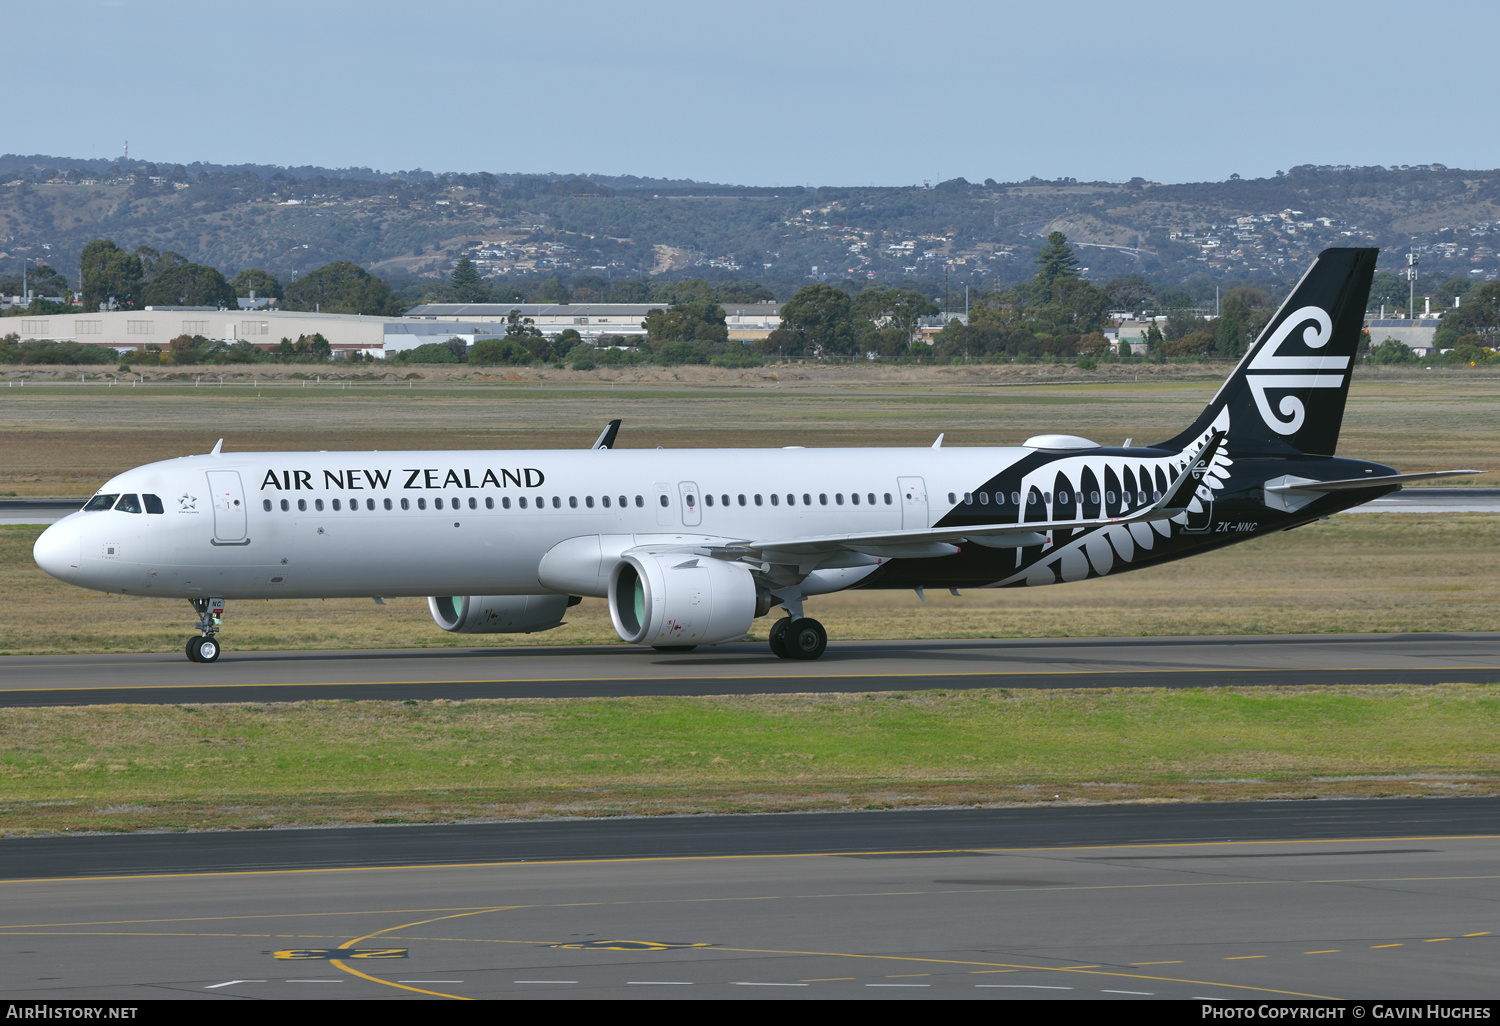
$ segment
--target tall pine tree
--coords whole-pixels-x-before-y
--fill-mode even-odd
[[[1047,238],[1047,242],[1036,259],[1038,270],[1032,285],[1033,301],[1038,304],[1050,303],[1056,298],[1054,287],[1060,278],[1077,278],[1077,261],[1066,241],[1066,236],[1061,232],[1053,231]]]
[[[462,256],[458,262],[451,276],[449,285],[453,301],[457,303],[484,303],[489,301],[490,291],[488,283],[482,278],[473,264],[467,256]]]

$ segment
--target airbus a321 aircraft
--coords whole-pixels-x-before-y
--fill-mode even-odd
[[[1396,490],[1406,481],[1474,472],[1399,474],[1390,467],[1334,456],[1377,253],[1374,248],[1323,251],[1192,427],[1157,445],[1112,447],[1067,434],[1037,434],[1018,447],[656,450],[613,450],[615,421],[589,451],[344,452],[211,453],[150,464],[115,476],[80,510],[46,529],[34,546],[36,564],[60,580],[98,591],[188,599],[199,617],[186,656],[199,663],[217,660],[225,599],[427,596],[433,619],[446,631],[471,634],[533,632],[555,628],[581,596],[606,597],[614,627],[624,641],[678,650],[737,640],[777,605],[787,611],[770,630],[770,649],[781,658],[817,659],[828,644],[823,625],[803,615],[806,597],[852,588],[974,588],[1048,585],[1133,570],[1301,525]]]

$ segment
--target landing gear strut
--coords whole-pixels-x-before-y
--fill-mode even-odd
[[[769,642],[772,653],[781,658],[811,660],[819,658],[827,648],[827,634],[821,623],[813,619],[789,616],[779,619],[770,629]]]
[[[211,663],[217,660],[221,652],[221,647],[216,636],[222,625],[224,603],[223,599],[191,599],[192,606],[200,616],[195,626],[202,634],[188,638],[186,646],[186,654],[188,659],[193,662]]]

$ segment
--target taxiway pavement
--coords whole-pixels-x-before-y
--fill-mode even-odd
[[[1493,998],[1500,985],[1500,799],[1430,799],[1205,805],[1072,807],[592,821],[152,836],[6,839],[1,841],[0,990],[12,999],[84,1000],[180,997],[216,999],[421,997],[1048,998],[1074,999]]]
[[[192,664],[180,654],[0,657],[0,707],[113,703],[254,702],[336,699],[394,700],[883,691],[940,688],[1204,687],[1208,686],[1500,682],[1500,633],[902,641],[831,643],[824,657],[812,663],[776,659],[763,643],[735,643],[676,654],[623,646],[595,646],[315,652],[233,652],[232,633],[226,632],[226,652],[216,664]]]

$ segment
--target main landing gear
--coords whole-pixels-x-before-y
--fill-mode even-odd
[[[191,599],[191,604],[200,617],[195,626],[202,634],[188,638],[186,645],[186,654],[188,659],[193,662],[211,663],[217,660],[221,652],[221,646],[216,637],[222,625],[224,603],[223,599]]]
[[[789,615],[776,621],[769,631],[769,642],[772,652],[780,658],[811,660],[817,659],[825,652],[828,640],[826,630],[816,619],[798,617]]]

